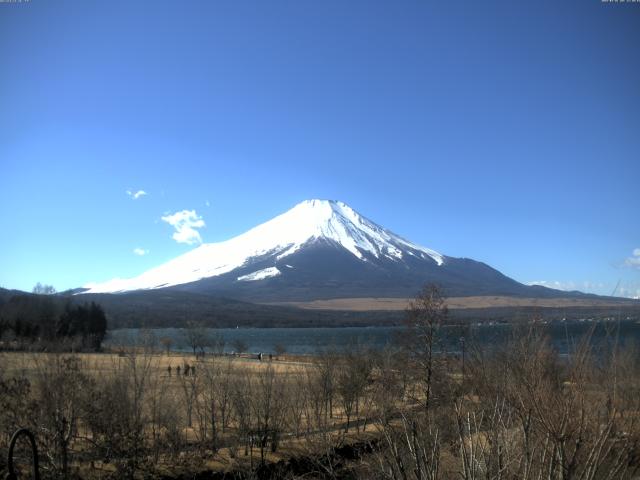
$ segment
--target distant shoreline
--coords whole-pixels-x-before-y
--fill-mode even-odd
[[[449,308],[454,310],[461,309],[514,307],[568,308],[577,307],[603,307],[636,306],[640,309],[640,301],[629,299],[608,299],[604,300],[593,298],[535,298],[500,296],[469,296],[467,297],[448,297],[447,302]],[[362,311],[398,311],[405,310],[412,298],[365,297],[363,298],[343,298],[323,300],[279,302],[263,303],[267,305],[290,306],[304,309],[317,310]]]
[[[357,346],[378,349],[382,349],[392,344],[394,339],[405,328],[400,326],[352,327],[339,328],[331,327],[320,327],[304,328],[288,327],[264,328],[257,327],[239,328],[212,328],[210,334],[220,336],[224,339],[222,352],[229,354],[235,350],[234,345],[239,339],[245,345],[241,353],[254,355],[261,352],[267,355],[275,352],[277,344],[284,347],[287,355],[312,355],[318,352],[335,349],[339,351]],[[524,332],[534,323],[541,325],[548,334],[551,342],[563,353],[569,348],[566,344],[567,339],[577,340],[593,331],[594,339],[601,339],[617,331],[622,340],[640,341],[640,322],[638,318],[630,319],[623,318],[606,320],[585,318],[580,320],[525,322],[477,322],[446,324],[441,334],[441,347],[450,353],[459,353],[461,348],[460,339],[464,337],[468,345],[495,346],[505,342],[513,331],[517,331],[520,324]],[[185,335],[188,329],[176,328],[154,329],[138,329],[134,328],[109,331],[104,347],[112,350],[124,347],[147,345],[162,350],[160,338],[170,339],[170,350],[178,352],[188,352],[190,348]]]

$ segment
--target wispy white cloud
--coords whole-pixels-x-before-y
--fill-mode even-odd
[[[205,223],[201,216],[197,215],[196,210],[183,210],[169,215],[161,217],[161,220],[169,224],[175,228],[175,231],[172,237],[176,242],[188,244],[203,243],[199,232],[195,229],[205,227]]]
[[[206,200],[205,202],[205,206],[208,207],[210,207],[210,203],[209,200]]]
[[[585,292],[590,293],[596,293],[606,291],[610,286],[604,282],[595,282],[586,280],[582,282],[581,287],[577,288]]]
[[[149,249],[135,248],[133,251],[134,254],[139,256],[143,256],[148,254],[149,253]]]
[[[624,264],[629,267],[633,268],[640,269],[640,248],[635,248],[632,253],[632,256],[626,258]]]
[[[640,299],[640,285],[637,283],[629,285],[619,287],[617,294],[617,296],[625,297],[635,299]]]
[[[627,280],[620,282],[602,282],[584,281],[580,282],[568,281],[552,281],[541,280],[526,283],[529,285],[538,285],[559,290],[568,291],[572,291],[577,290],[586,293],[591,293],[601,295],[640,299],[640,282],[631,280]]]
[[[569,281],[555,281],[539,280],[537,281],[533,281],[526,283],[529,285],[536,285],[559,290],[568,291],[572,291],[577,289],[576,283]]]
[[[142,190],[133,191],[131,190],[127,190],[126,193],[129,196],[134,200],[136,200],[143,196],[148,195],[146,191]]]

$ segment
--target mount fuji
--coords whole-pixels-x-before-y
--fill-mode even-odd
[[[227,241],[200,245],[191,251],[136,277],[86,285],[81,291],[89,294],[138,292],[152,290],[175,291],[214,295],[245,301],[266,303],[373,297],[410,298],[427,282],[435,282],[442,286],[446,295],[455,297],[496,295],[505,296],[551,298],[579,295],[541,287],[523,285],[485,264],[471,259],[450,257],[407,240],[364,217],[343,202],[323,200],[307,200],[271,220]]]

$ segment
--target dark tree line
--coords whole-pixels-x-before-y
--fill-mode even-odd
[[[107,322],[105,313],[101,306],[92,301],[90,304],[77,305],[73,306],[67,304],[64,311],[60,316],[56,325],[56,337],[60,338],[69,337],[80,337],[83,341],[83,345],[95,350],[99,349],[106,333],[107,327]]]
[[[102,307],[94,302],[81,304],[73,304],[68,298],[58,297],[51,295],[27,294],[16,294],[0,305],[0,338],[6,346],[13,341],[19,344],[30,343],[58,343],[72,340],[73,347],[85,350],[98,350],[106,334],[107,326],[107,321],[105,313]]]

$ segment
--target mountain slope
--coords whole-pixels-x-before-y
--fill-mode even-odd
[[[344,203],[334,201],[310,200],[299,204],[287,212],[236,237],[224,242],[202,245],[187,253],[131,279],[117,279],[101,284],[86,285],[85,293],[118,293],[141,290],[170,289],[201,294],[212,294],[258,302],[307,300],[358,297],[412,297],[425,282],[438,282],[449,296],[494,295],[548,297],[579,295],[545,288],[525,286],[483,263],[469,259],[449,257],[411,242],[363,217]]]
[[[197,281],[204,278],[217,277],[242,268],[269,260],[270,270],[263,272],[256,269],[253,276],[242,278],[234,277],[240,281],[252,281],[280,275],[282,270],[275,268],[272,264],[283,260],[317,241],[331,242],[365,263],[368,257],[401,260],[404,254],[429,260],[438,265],[443,263],[443,257],[435,251],[417,246],[386,230],[356,213],[353,209],[340,202],[315,200],[309,200],[299,204],[287,212],[236,237],[224,242],[202,245],[179,257],[132,279],[117,279],[101,284],[91,284],[84,287],[91,293],[109,293],[145,289],[163,288]]]

